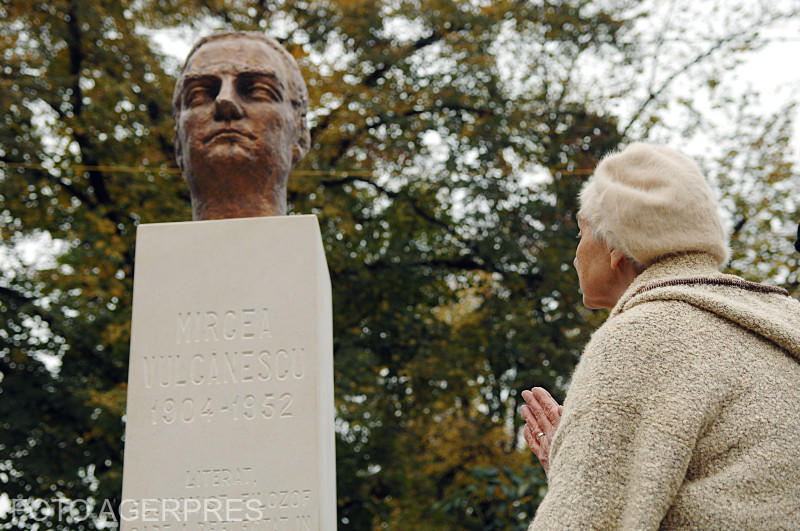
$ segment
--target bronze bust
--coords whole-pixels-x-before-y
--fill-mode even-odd
[[[197,42],[190,52],[176,83],[173,99],[173,112],[176,126],[175,145],[176,159],[190,189],[193,220],[286,215],[286,187],[289,173],[309,150],[310,136],[306,121],[308,93],[299,69],[293,57],[274,39],[258,32],[225,32],[210,35]]]

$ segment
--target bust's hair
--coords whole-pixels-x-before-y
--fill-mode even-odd
[[[283,62],[289,77],[287,81],[290,101],[294,110],[299,142],[304,153],[308,151],[309,145],[308,128],[306,119],[309,98],[305,82],[295,59],[277,40],[263,33],[251,31],[243,32],[226,31],[213,33],[202,38],[194,44],[187,57],[176,81],[173,96],[173,117],[175,122],[176,148],[178,143],[177,132],[182,103],[181,98],[183,89],[185,72],[195,52],[207,43],[225,39],[231,39],[242,38],[255,40],[264,43],[276,51]]]

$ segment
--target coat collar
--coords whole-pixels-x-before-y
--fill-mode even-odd
[[[690,252],[664,256],[657,260],[636,277],[620,298],[610,313],[610,318],[623,312],[626,305],[634,295],[642,289],[650,285],[672,279],[695,277],[701,277],[716,278],[722,276],[717,266],[717,260],[712,255],[701,252]]]

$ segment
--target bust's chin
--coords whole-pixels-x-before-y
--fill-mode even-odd
[[[235,142],[227,142],[217,141],[207,148],[201,157],[205,163],[218,168],[225,168],[234,165],[249,165],[258,163],[258,158],[254,152],[247,147]]]

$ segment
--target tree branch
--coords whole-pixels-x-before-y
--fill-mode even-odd
[[[389,70],[402,61],[406,60],[418,51],[442,39],[445,35],[434,30],[431,34],[416,41],[408,45],[399,53],[394,62],[388,63],[383,63],[371,73],[362,79],[360,85],[370,88],[376,86],[378,80],[384,76]],[[351,90],[345,94],[342,99],[343,103],[334,109],[318,124],[313,127],[310,132],[312,139],[316,138],[317,134],[326,128],[335,116],[341,110],[354,94]]]
[[[83,96],[80,81],[82,66],[85,56],[82,47],[82,39],[83,35],[78,17],[76,2],[71,0],[70,4],[68,23],[68,36],[67,40],[70,62],[70,75],[72,79],[71,92],[72,90],[72,107],[75,118],[80,119],[83,107]],[[99,204],[111,204],[111,199],[106,187],[103,174],[96,170],[90,170],[89,175],[89,182],[92,188]],[[83,162],[90,166],[99,166],[98,161],[91,155],[90,147],[91,141],[86,134],[74,132],[73,136],[79,147]]]
[[[654,91],[651,90],[648,96],[640,106],[620,133],[620,138],[625,138],[629,130],[642,115],[647,108],[662,95],[677,78],[691,68],[710,56],[723,47],[744,35],[747,32],[739,32],[724,38],[717,41],[708,49],[704,52],[699,54],[676,70],[671,73],[664,81],[658,89]]]
[[[367,178],[353,175],[349,175],[335,180],[322,181],[325,185],[338,186],[350,183],[360,182],[369,185],[388,197],[406,201],[411,207],[413,211],[423,219],[440,228],[451,236],[467,250],[469,254],[452,258],[433,258],[429,260],[406,262],[390,263],[376,262],[372,264],[364,264],[369,269],[375,269],[405,267],[423,267],[427,266],[440,267],[449,267],[455,269],[484,270],[506,275],[512,274],[524,279],[532,288],[542,280],[541,274],[533,273],[524,273],[505,269],[498,264],[482,256],[477,242],[466,238],[460,234],[450,225],[425,210],[408,194],[393,191]]]

